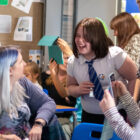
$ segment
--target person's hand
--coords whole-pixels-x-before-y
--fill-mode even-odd
[[[79,86],[79,93],[82,94],[89,94],[93,87],[94,87],[93,83],[92,83],[89,81],[83,81],[85,82],[81,82]]]
[[[41,140],[42,131],[42,127],[37,125],[34,125],[30,131],[29,134],[29,140]]]
[[[52,76],[53,76],[57,75],[58,71],[58,65],[54,59],[51,59],[49,62],[49,68]]]
[[[14,134],[10,134],[8,135],[3,135],[1,136],[2,140],[4,139],[5,140],[20,140],[22,139]]]
[[[70,104],[70,99],[67,97],[65,97],[65,101],[69,104]]]
[[[123,83],[122,81],[116,81],[112,82],[112,84],[114,95],[116,98],[121,96],[127,93],[128,93],[128,91],[126,87]]]
[[[107,88],[104,92],[104,96],[100,103],[99,103],[102,110],[104,112],[115,106],[115,102],[110,93],[108,89]]]
[[[57,45],[61,48],[59,49],[63,50],[67,47],[65,46],[69,46],[67,42],[64,40],[60,38],[57,39]]]

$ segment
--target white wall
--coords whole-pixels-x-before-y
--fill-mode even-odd
[[[61,0],[46,0],[46,25],[45,34],[48,35],[56,35],[60,36],[61,30]]]
[[[76,22],[78,22],[82,19],[86,17],[98,17],[104,20],[106,23],[108,27],[109,28],[109,24],[111,19],[115,16],[116,8],[116,0],[76,0],[78,1],[77,8],[77,15],[76,15],[77,17]],[[110,35],[111,38],[114,39],[113,35],[113,31],[112,31],[109,29]]]
[[[45,35],[53,35],[60,36],[61,32],[61,12],[62,0],[46,0],[46,15],[45,19],[46,17],[45,22],[46,22],[45,25],[46,23],[45,28]],[[49,62],[48,51],[48,47],[45,47],[44,57],[43,60],[44,58],[43,70],[46,70],[47,66],[47,65]]]

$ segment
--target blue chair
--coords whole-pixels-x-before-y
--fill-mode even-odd
[[[103,128],[103,125],[99,124],[89,123],[80,123],[80,124],[76,126],[73,132],[71,140],[79,140],[77,139],[82,140],[100,140],[101,133]],[[122,140],[114,133],[112,138],[109,140]],[[94,135],[95,133],[96,131],[96,135]]]
[[[43,89],[43,90],[48,96],[48,90],[47,89]]]

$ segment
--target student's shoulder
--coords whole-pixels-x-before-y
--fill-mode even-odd
[[[117,46],[113,46],[109,48],[109,54],[111,57],[115,57],[122,54],[126,55],[126,54],[123,49]]]
[[[131,40],[140,40],[140,33],[136,34],[134,34],[131,38]]]
[[[34,94],[36,92],[40,94],[41,94],[45,93],[41,90],[43,89],[40,89],[33,83],[25,77],[24,77],[20,79],[19,80],[19,84],[25,89],[26,93],[29,97],[33,95],[31,94]]]
[[[30,81],[25,77],[19,79],[19,83],[22,85],[26,84]]]
[[[68,63],[71,64],[72,64],[78,61],[78,57],[77,59],[73,54],[70,58],[69,56]]]
[[[123,51],[123,49],[118,46],[112,46],[110,47],[109,48],[109,52],[114,53]]]
[[[27,89],[29,86],[33,85],[33,83],[25,77],[24,77],[20,79],[19,78],[19,83],[25,88]]]
[[[112,62],[110,63],[115,64],[116,68],[119,69],[124,62],[127,56],[127,53],[123,51],[120,47],[115,46],[110,48],[109,49],[108,59]]]

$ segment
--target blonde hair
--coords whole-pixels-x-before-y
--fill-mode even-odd
[[[31,77],[32,76],[36,74],[38,74],[38,76],[36,80],[40,83],[40,75],[39,77],[40,73],[40,70],[38,64],[33,61],[32,62],[28,62],[25,67],[27,70],[28,71],[31,73]]]

